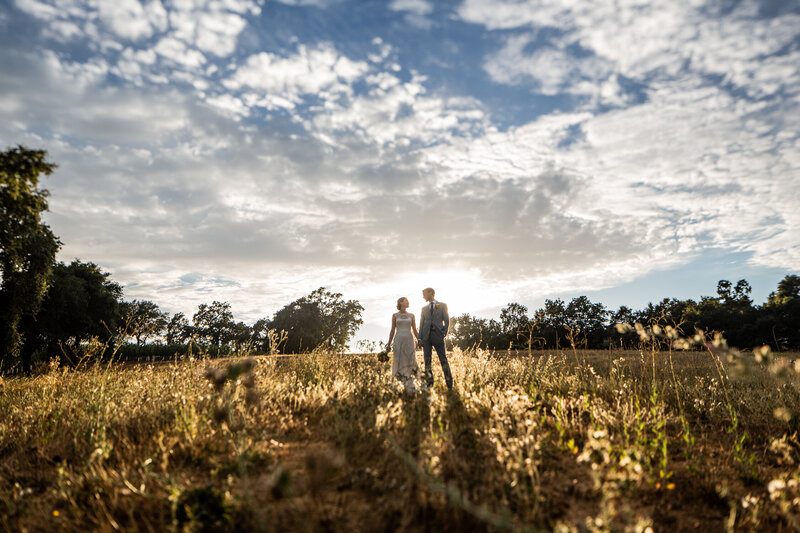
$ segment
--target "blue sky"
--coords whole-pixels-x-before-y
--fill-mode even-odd
[[[800,267],[800,4],[780,1],[605,2],[540,0],[456,1],[395,0],[386,2],[213,0],[164,2],[160,1],[16,0],[0,4],[0,141],[47,149],[61,168],[45,183],[52,193],[48,222],[65,243],[60,258],[96,261],[124,284],[126,297],[152,299],[168,310],[192,313],[201,301],[230,300],[238,318],[251,322],[324,284],[364,303],[366,311],[361,337],[381,338],[397,297],[405,294],[418,306],[420,289],[431,284],[454,311],[492,315],[511,300],[537,307],[547,298],[587,295],[614,307],[624,303],[637,307],[662,298],[712,295],[718,279],[748,278],[760,303],[784,275]]]

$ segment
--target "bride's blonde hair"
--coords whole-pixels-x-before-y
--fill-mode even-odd
[[[405,297],[400,297],[397,301],[397,309],[400,310],[401,310],[401,301],[405,299],[406,300],[408,299]]]

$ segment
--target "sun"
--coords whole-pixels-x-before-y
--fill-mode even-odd
[[[447,303],[451,316],[495,306],[500,296],[495,289],[482,278],[479,269],[460,270],[452,269],[450,270],[433,270],[407,273],[401,275],[391,283],[395,291],[404,292],[396,297],[405,296],[409,299],[411,312],[418,313],[425,303],[421,291],[428,286],[434,289],[436,299]]]

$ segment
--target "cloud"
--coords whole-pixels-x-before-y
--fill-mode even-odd
[[[151,36],[154,30],[153,25],[145,14],[145,9],[138,0],[117,0],[113,2],[99,2],[97,5],[99,18],[108,29],[116,35],[124,39],[135,40]],[[154,14],[154,21],[163,25],[163,8],[158,0],[154,0],[153,5],[159,6],[149,11]]]
[[[540,36],[539,30],[548,29],[552,47],[564,51],[569,47],[576,52],[555,61],[558,73],[565,71],[564,61],[579,65],[585,61],[585,53],[630,79],[663,80],[679,76],[687,71],[701,75],[720,75],[737,86],[747,87],[756,96],[761,92],[797,86],[797,71],[781,83],[773,73],[777,71],[790,74],[782,69],[798,51],[783,52],[796,38],[800,14],[788,13],[775,17],[760,17],[758,2],[746,1],[727,11],[715,3],[701,2],[691,5],[658,2],[643,4],[632,0],[611,4],[583,1],[565,3],[551,0],[522,2],[507,0],[492,2],[465,0],[458,12],[464,20],[484,25],[491,30],[527,28]],[[511,37],[505,48],[486,64],[487,71],[498,77],[502,64],[513,69],[508,81],[515,82],[514,74],[526,73],[547,85],[549,72],[535,67],[540,58],[538,53],[529,54],[526,60],[519,46],[524,37]],[[766,59],[770,64],[765,69],[762,64]],[[780,55],[767,60],[773,54]],[[513,59],[518,59],[516,68]]]
[[[79,0],[68,0],[64,2],[29,0],[16,0],[16,6],[34,17],[47,21],[49,25],[48,29],[51,36],[67,41],[82,38],[89,34],[96,32],[94,18],[110,34],[123,40],[136,41],[149,37],[156,31],[163,31],[166,25],[166,19],[163,7],[158,0],[153,0],[145,5],[136,0],[124,0],[96,3]],[[79,29],[83,22],[83,30]]]
[[[788,244],[797,241],[798,214],[792,206],[798,198],[797,131],[777,130],[769,126],[782,119],[764,103],[739,103],[723,89],[682,87],[681,91],[660,94],[644,104],[596,115],[588,113],[547,117],[506,132],[495,132],[482,139],[460,140],[444,148],[432,148],[426,155],[443,180],[457,180],[465,174],[480,172],[514,179],[552,164],[584,177],[581,187],[572,187],[573,201],[560,211],[579,220],[627,224],[634,230],[626,234],[631,247],[626,251],[648,257],[653,266],[678,254],[698,253],[705,246],[723,246],[755,252],[753,261],[766,265],[789,268],[800,261],[800,250]],[[581,139],[565,147],[560,142],[573,127],[581,129]]]
[[[421,16],[429,15],[433,10],[433,5],[425,0],[393,0],[389,7],[391,10],[409,12]]]
[[[206,62],[206,58],[199,50],[190,49],[184,42],[172,37],[164,37],[151,49],[161,56],[183,67],[191,69],[196,69],[201,66]]]
[[[180,41],[183,46],[198,50],[204,53],[222,57],[229,56],[235,49],[238,36],[247,24],[246,17],[258,15],[261,9],[257,2],[246,0],[183,2],[170,3],[167,10],[160,0],[150,0],[145,3],[135,0],[121,0],[98,2],[87,0],[16,0],[16,6],[21,10],[47,23],[46,32],[52,37],[65,42],[88,39],[96,46],[122,48],[118,41],[138,44],[152,37],[160,37],[170,42]]]
[[[567,50],[567,43],[557,42],[555,46],[539,46],[529,53],[525,52],[534,42],[534,36],[523,34],[509,37],[501,50],[489,56],[484,63],[484,68],[495,82],[515,85],[533,81],[538,92],[548,95],[567,94],[598,96],[604,102],[623,104],[626,99],[616,79],[612,63],[593,54],[577,57]]]
[[[408,82],[403,82],[392,73],[380,72],[367,77],[368,92],[340,102],[329,102],[314,116],[312,132],[324,135],[323,139],[339,146],[343,141],[332,141],[333,138],[354,138],[363,143],[395,146],[402,148],[448,140],[454,134],[462,135],[481,130],[485,125],[485,116],[478,101],[467,98],[449,98],[427,95],[423,76],[415,75]]]
[[[270,108],[276,105],[276,100],[269,100],[270,96],[280,98],[279,103],[286,107],[289,102],[297,104],[304,95],[325,93],[338,94],[351,92],[350,86],[354,81],[360,78],[370,69],[364,61],[354,61],[339,54],[331,45],[322,45],[310,49],[301,45],[295,54],[285,57],[270,53],[264,52],[250,56],[233,74],[223,81],[223,85],[230,90],[249,90],[250,100],[255,104],[263,101],[263,105]]]
[[[224,9],[218,4],[210,2],[197,8],[184,8],[173,11],[170,15],[170,21],[174,29],[174,36],[179,39],[192,44],[201,51],[218,56],[229,56],[235,49],[239,33],[243,30],[247,22],[242,15],[247,13],[258,14],[261,9],[253,2],[232,2]]]
[[[425,0],[393,0],[389,7],[390,10],[403,13],[405,22],[414,27],[424,30],[429,30],[433,25],[433,21],[428,17],[433,11],[433,4]]]

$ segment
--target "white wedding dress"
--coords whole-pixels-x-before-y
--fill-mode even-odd
[[[412,332],[412,319],[410,315],[406,313],[396,313],[395,317],[396,331],[392,347],[393,352],[392,363],[392,373],[404,386],[406,392],[411,393],[416,393],[416,388],[414,377],[419,375],[419,368],[415,354],[415,339]]]

